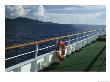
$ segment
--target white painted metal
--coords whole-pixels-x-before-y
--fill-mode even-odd
[[[29,54],[36,52],[36,50],[32,51],[25,53],[15,56],[5,59],[6,60],[8,60],[16,58],[24,55]]]
[[[32,71],[33,72],[41,70],[49,65],[54,62],[58,62],[58,58],[57,60],[55,53],[57,52],[53,51],[52,51],[48,53],[46,53],[40,56],[37,56],[38,49],[38,45],[36,45],[36,50],[34,51],[29,52],[19,55],[18,54],[18,57],[24,55],[29,54],[27,53],[32,53],[36,51],[35,58],[31,59],[21,63],[15,65],[7,68],[6,69],[7,72],[27,72]],[[70,37],[69,40],[69,44],[66,49],[65,52],[65,56],[68,55],[70,55],[70,53],[80,49],[81,48],[87,45],[88,44],[89,44],[93,41],[95,41],[98,37],[99,39],[99,35],[102,36],[106,33],[105,32],[95,35],[91,35],[91,37],[84,39],[83,37],[83,40],[79,41],[78,42],[78,37],[77,38],[77,42],[70,44]],[[53,47],[54,46],[56,45],[51,45],[53,46],[49,46],[38,50],[42,50]],[[12,57],[12,58],[16,58],[17,56],[16,56]],[[9,59],[4,59],[6,60],[11,59],[11,58],[7,58]],[[76,35],[78,36],[80,35]],[[88,34],[87,36],[89,36]]]

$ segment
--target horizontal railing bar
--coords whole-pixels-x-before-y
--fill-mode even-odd
[[[69,41],[74,41],[76,39],[72,39]]]
[[[84,32],[80,32],[82,33],[70,34],[72,35],[63,36],[52,38],[47,39],[33,42],[28,43],[18,44],[6,47],[5,50],[13,49],[16,48],[28,46],[32,45],[39,44],[51,41],[55,40],[69,37],[74,36],[78,34],[83,34]],[[95,31],[97,30],[92,30]],[[90,31],[86,31],[88,32]],[[85,32],[85,33],[86,33],[86,32]]]
[[[83,37],[78,37],[81,38]]]
[[[39,51],[42,50],[50,48],[55,46],[56,45],[51,45],[53,46],[49,46],[44,48],[39,49]]]
[[[15,56],[7,58],[8,59],[4,59],[6,60],[4,61],[16,58],[24,55],[32,53],[36,51],[35,49],[34,51],[32,51],[25,53]]]

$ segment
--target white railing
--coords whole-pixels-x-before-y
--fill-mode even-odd
[[[48,52],[45,53],[39,56],[38,57],[39,51],[43,51],[43,50],[51,48],[56,46],[56,44],[53,44],[49,46],[44,47],[39,49],[39,44],[45,43],[51,41],[55,41],[57,42],[62,39],[66,39],[65,38],[69,40],[63,41],[68,44],[66,45],[67,47],[65,56],[70,54],[70,53],[80,49],[81,48],[87,45],[88,44],[89,44],[93,41],[94,41],[101,36],[105,35],[105,31],[104,33],[103,29],[98,29],[100,30],[95,30],[79,33],[73,34],[65,36],[58,37],[44,40],[34,42],[21,44],[10,46],[6,47],[6,53],[8,50],[12,50],[17,48],[26,47],[32,45],[36,45],[36,49],[25,53],[21,54],[11,57],[5,59],[5,62],[8,62],[12,60],[13,59],[24,56],[25,55],[31,54],[31,53],[35,54],[35,58],[30,59],[26,61],[20,63],[9,67],[5,69],[7,70],[5,71],[38,71],[46,67],[52,63],[57,61],[58,60],[54,57],[55,53],[55,50]],[[71,38],[75,36],[76,36],[76,38]],[[6,55],[8,55],[7,53]]]

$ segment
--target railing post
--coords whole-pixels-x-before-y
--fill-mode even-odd
[[[96,31],[98,30],[95,30],[95,34],[96,36]]]
[[[36,44],[36,49],[35,58],[37,59],[38,52],[39,48],[38,50],[38,44]]]
[[[89,37],[91,37],[91,30],[89,33]]]
[[[95,31],[94,29],[93,36],[95,36]]]
[[[90,37],[92,37],[92,30],[90,33]]]
[[[92,34],[92,36],[95,36],[95,32],[94,34],[95,31],[93,31]]]
[[[92,36],[93,30],[92,32],[91,30],[91,38]]]
[[[70,45],[70,35],[69,38],[68,45]]]
[[[101,35],[101,29],[99,29],[99,38]]]
[[[57,38],[56,42],[57,44],[59,40]]]
[[[82,34],[83,36],[83,41],[85,36],[84,37],[84,33],[85,35],[84,31]]]
[[[100,29],[100,33],[101,31],[100,36],[104,35],[103,34],[103,29]]]
[[[92,37],[94,35],[94,31],[92,31]]]
[[[99,39],[99,30],[97,30],[97,33]]]
[[[77,43],[79,39],[79,33],[77,33]]]
[[[56,45],[58,42],[58,38],[56,41]]]
[[[100,35],[100,29],[98,29],[98,38]]]
[[[87,32],[87,38],[89,38],[90,34],[89,36],[89,32]]]

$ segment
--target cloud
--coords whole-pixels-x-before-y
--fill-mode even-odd
[[[41,4],[38,8],[37,12],[37,16],[44,16],[45,14],[45,10],[43,6]]]
[[[8,17],[13,17],[11,18],[20,17],[24,17],[27,13],[27,11],[22,7],[24,6],[17,5],[19,6],[15,6],[11,5],[13,6],[6,6],[6,17],[8,13]]]
[[[12,18],[21,17],[25,17],[33,19],[38,19],[42,21],[44,20],[45,16],[45,10],[43,6],[42,5],[38,6],[34,6],[33,4],[33,6],[31,5],[27,6],[29,5],[7,5],[5,8],[5,12],[6,10],[5,14],[6,18]]]
[[[54,7],[53,12],[51,8],[51,12],[47,12],[46,15],[46,20],[50,22],[51,21],[56,23],[65,24],[65,23],[70,24],[100,24],[98,25],[102,24],[106,24],[106,10],[105,6],[100,5],[98,6],[94,6],[96,5],[92,6],[88,5],[84,6],[85,5],[82,5],[78,6],[70,6],[62,8],[56,9]]]
[[[66,6],[63,5],[59,6],[55,5],[57,6],[50,5],[46,6],[46,5],[44,6],[40,5],[42,6],[36,5],[7,5],[5,8],[5,14],[6,18],[13,18],[20,17],[24,17],[32,19],[35,19],[47,22],[53,22],[63,24],[67,23],[65,24],[105,24],[106,20],[106,10],[105,6],[99,5],[98,6],[82,5]]]
[[[80,5],[78,6],[72,6],[64,8],[64,10],[89,10],[90,11],[91,10],[98,11],[102,10],[100,11],[105,10],[105,6],[101,5]]]
[[[38,19],[43,21],[44,19],[45,21],[45,11],[44,6],[41,5],[36,8],[37,9],[35,13],[34,12],[34,16],[37,16]]]
[[[77,13],[83,14],[88,13],[100,12],[105,11],[105,6],[100,5],[96,6],[97,5],[88,5],[90,6],[86,5],[87,6],[83,5],[73,5],[75,6],[71,6],[63,7],[62,9],[62,7],[58,9],[59,8],[56,8],[48,10],[50,12],[59,13],[63,13],[61,14],[65,13],[70,14],[68,13],[72,14]]]
[[[27,12],[25,10],[22,6],[15,6],[15,11],[16,15],[21,17],[25,16]]]
[[[46,17],[48,17],[45,19],[48,19],[46,20],[50,22],[51,21],[56,23],[65,24],[65,23],[70,24],[105,24],[104,20],[105,22],[105,16],[104,12],[96,12],[98,13],[84,14],[62,14],[48,13]],[[103,20],[99,18],[102,17],[103,19]]]

